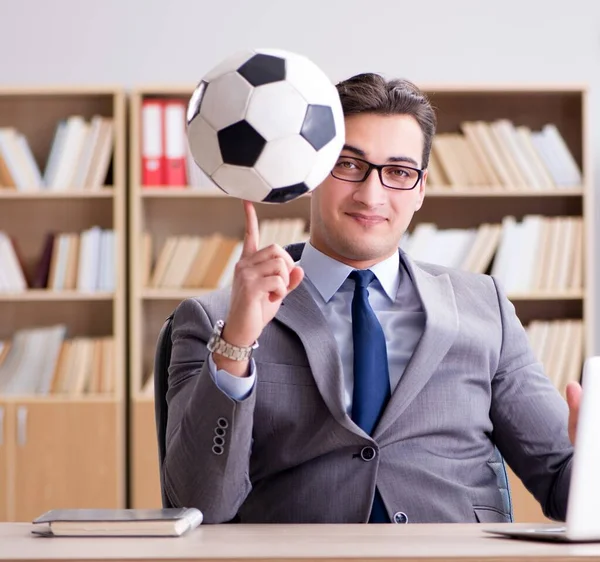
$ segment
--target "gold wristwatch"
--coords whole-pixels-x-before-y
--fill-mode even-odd
[[[258,340],[252,346],[246,347],[242,347],[236,346],[227,342],[222,338],[222,334],[225,324],[223,320],[218,320],[215,325],[211,336],[208,343],[207,348],[210,352],[219,354],[229,359],[236,361],[242,361],[250,359],[253,350],[258,348]]]

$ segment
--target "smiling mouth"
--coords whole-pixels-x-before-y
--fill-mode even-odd
[[[381,224],[387,220],[385,217],[373,215],[365,215],[358,213],[346,213],[349,217],[353,219],[360,224],[368,226],[373,225]]]

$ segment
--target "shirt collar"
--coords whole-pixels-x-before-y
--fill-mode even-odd
[[[329,301],[354,269],[350,266],[328,256],[318,250],[307,241],[305,245],[298,265],[302,267],[306,276],[322,296],[325,302]],[[374,265],[370,269],[375,275],[389,299],[395,301],[400,281],[399,252],[395,252],[392,256]]]

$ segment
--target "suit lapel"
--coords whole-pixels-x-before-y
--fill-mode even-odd
[[[430,274],[411,262],[406,255],[402,255],[409,270],[422,303],[426,320],[423,334],[419,341],[400,381],[393,393],[374,433],[374,438],[378,439],[403,412],[423,388],[437,368],[454,341],[458,330],[458,317],[454,292],[448,274],[436,275]]]
[[[343,396],[343,378],[341,361],[335,338],[328,323],[307,289],[304,281],[285,298],[275,318],[294,332],[300,339],[304,347],[314,379],[323,399],[334,418],[349,430],[356,432],[357,428],[345,412]]]

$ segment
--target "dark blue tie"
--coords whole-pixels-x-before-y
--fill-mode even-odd
[[[352,303],[352,317],[354,352],[354,383],[352,413],[352,420],[367,433],[371,435],[390,396],[390,384],[386,345],[384,332],[368,301],[368,286],[376,278],[371,270],[355,270],[349,275],[355,282],[355,290]],[[376,490],[369,523],[390,522],[378,490]]]

